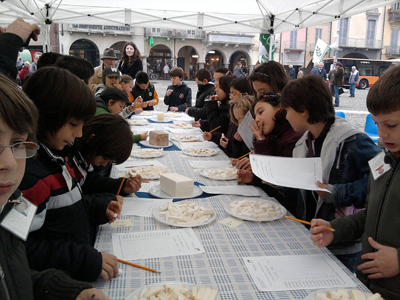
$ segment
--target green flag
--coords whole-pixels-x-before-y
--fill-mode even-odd
[[[260,63],[268,62],[270,60],[269,55],[269,51],[271,40],[271,35],[269,34],[265,34],[261,33],[259,39],[260,42],[259,47],[258,59]],[[275,49],[275,43],[274,45],[273,43],[272,48],[271,60],[273,60],[274,53]]]

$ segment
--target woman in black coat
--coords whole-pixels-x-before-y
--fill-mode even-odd
[[[143,70],[143,66],[141,58],[140,52],[137,47],[133,42],[127,42],[124,46],[122,52],[122,60],[118,68],[121,73],[125,75],[125,74],[130,76],[134,79],[136,75],[136,73]]]

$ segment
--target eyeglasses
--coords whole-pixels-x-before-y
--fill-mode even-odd
[[[238,92],[236,93],[229,93],[230,98],[231,97],[234,97],[238,95],[242,95],[243,94]]]
[[[20,142],[12,145],[5,145],[0,143],[0,154],[1,154],[5,147],[9,147],[12,151],[13,154],[16,159],[24,159],[33,157],[37,152],[38,148],[39,150],[39,145],[33,142]]]

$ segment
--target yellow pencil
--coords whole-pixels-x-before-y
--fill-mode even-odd
[[[153,269],[149,268],[139,265],[129,262],[119,259],[118,258],[118,262],[122,263],[138,268],[142,269],[156,273],[162,273],[158,271]]]
[[[307,225],[311,225],[311,222],[306,221],[302,220],[287,216],[284,216],[284,218],[299,222]],[[335,230],[333,228],[329,227],[327,227],[327,230],[334,232]]]

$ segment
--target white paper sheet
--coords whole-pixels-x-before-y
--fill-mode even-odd
[[[251,124],[253,127],[253,118],[250,111],[248,111],[238,128],[238,131],[244,142],[248,148],[252,151],[254,150],[253,141],[253,133],[248,124]]]
[[[121,173],[127,174],[125,173],[128,172],[133,168],[128,168],[126,167],[141,166],[151,166],[149,165],[156,166],[164,167],[166,166],[156,160],[147,160],[143,161],[133,160],[128,160],[123,163],[119,165],[115,165],[118,174]]]
[[[122,208],[121,215],[132,215],[146,217],[153,217],[152,213],[154,208],[159,206],[163,204],[167,204],[173,200],[171,199],[159,199],[137,198],[124,198],[124,202]]]
[[[258,197],[261,195],[260,194],[257,188],[253,186],[236,185],[232,185],[230,186],[200,186],[200,187],[203,191],[204,192],[211,194],[218,194],[231,195],[252,196]]]
[[[113,251],[115,256],[123,260],[134,260],[141,259],[165,257],[181,255],[191,255],[205,253],[205,251],[202,245],[196,236],[192,228],[187,228],[183,229],[139,232],[135,233],[116,233],[112,234]]]
[[[322,169],[321,158],[318,157],[314,158],[292,158],[261,155],[251,154],[250,159],[251,167],[254,174],[263,180],[271,184],[288,187],[308,190],[330,191],[318,187],[317,182],[318,181],[322,182]]]
[[[320,255],[308,255],[276,256],[244,257],[243,259],[247,268],[255,283],[260,291],[282,291],[289,290],[312,289],[352,287],[357,285],[328,254],[322,254]]]
[[[221,168],[227,168],[232,167],[230,163],[231,162],[227,160],[225,161],[214,161],[192,160],[188,160],[189,163],[193,169],[202,169]]]
[[[147,183],[143,182],[141,183],[141,187],[138,192],[142,192],[149,193],[150,189],[154,186],[160,184],[160,181],[158,180],[152,180]]]

